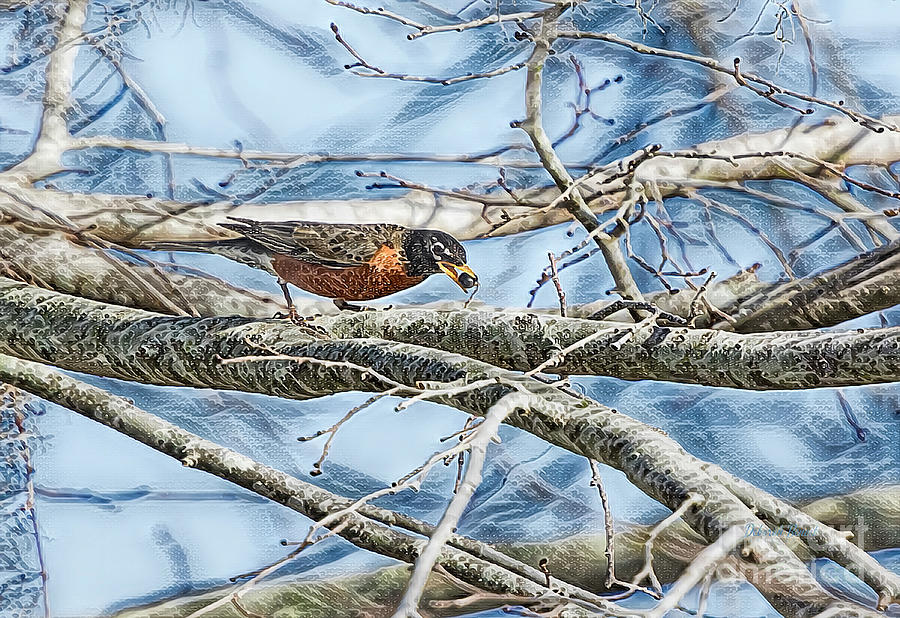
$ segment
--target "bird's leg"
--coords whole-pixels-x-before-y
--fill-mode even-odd
[[[302,322],[303,320],[298,314],[292,300],[288,286],[286,281],[280,278],[279,277],[278,282],[281,288],[287,305],[288,311],[287,318],[295,323]],[[275,316],[278,317],[283,317],[280,313]]]
[[[358,312],[362,311],[373,310],[371,308],[359,305],[352,304],[341,298],[334,298],[333,301],[336,307],[341,311],[351,311]]]
[[[278,282],[283,292],[288,309],[288,313],[286,316],[279,312],[273,317],[278,318],[286,318],[296,325],[302,328],[315,337],[319,339],[328,339],[328,332],[311,322],[316,316],[310,318],[299,315],[293,303],[287,283],[279,277]]]

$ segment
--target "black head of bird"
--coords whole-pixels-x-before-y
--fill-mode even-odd
[[[411,230],[404,241],[404,252],[409,262],[407,271],[410,276],[423,276],[442,272],[452,279],[463,291],[477,285],[477,276],[466,263],[467,258],[465,249],[462,244],[449,234],[436,230],[422,229],[420,230]]]

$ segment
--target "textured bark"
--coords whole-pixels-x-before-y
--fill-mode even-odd
[[[776,333],[748,335],[680,328],[648,327],[620,344],[629,327],[579,320],[498,311],[498,307],[480,311],[391,310],[324,318],[318,321],[338,337],[373,337],[415,343],[467,355],[510,369],[526,371],[545,361],[552,353],[604,328],[609,332],[570,354],[555,370],[568,374],[606,375],[625,379],[655,379],[758,390],[842,386],[900,380],[900,329],[839,333]],[[70,241],[62,232],[25,230],[22,226],[0,225],[0,263],[18,276],[46,288],[106,302],[171,314],[170,308],[135,282],[136,277],[152,286],[161,280],[178,293],[167,300],[201,316],[236,315],[267,318],[283,308],[272,296],[243,290],[213,278],[162,272],[147,266],[132,264],[100,249]],[[298,303],[301,313],[333,309],[331,303],[313,301]],[[892,262],[877,261],[883,276],[900,278],[891,268]],[[848,295],[853,288],[833,291]]]
[[[282,301],[266,293],[239,288],[215,277],[196,274],[182,274],[129,261],[107,251],[78,242],[61,232],[30,230],[14,225],[0,225],[0,268],[17,277],[48,289],[114,304],[141,308],[162,313],[172,313],[170,305],[162,302],[157,296],[148,293],[144,286],[153,286],[160,291],[175,290],[175,294],[168,295],[168,300],[188,314],[203,316],[236,314],[251,317],[266,318],[286,309]]]
[[[736,324],[720,323],[715,327],[747,332],[756,331],[806,329],[829,326],[900,304],[900,241],[894,241],[819,274],[779,285],[742,300],[730,313],[736,318]]]
[[[232,450],[204,439],[135,406],[128,401],[39,364],[0,354],[0,379],[34,395],[76,411],[179,461],[184,465],[213,474],[290,508],[314,520],[351,506],[354,501],[332,493],[253,460]],[[375,507],[364,507],[358,512],[350,512],[337,520],[338,534],[359,547],[412,564],[424,548],[427,540],[397,530],[379,520],[395,521],[391,514]],[[547,587],[448,544],[441,551],[437,562],[454,576],[490,592],[531,597],[547,593]],[[591,594],[594,603],[616,616],[632,615]],[[575,595],[588,593],[573,589]],[[517,562],[506,556],[508,563]]]
[[[591,336],[592,340],[565,355],[564,361],[546,370],[550,373],[609,376],[629,380],[649,379],[758,390],[815,388],[900,381],[900,327],[844,332],[778,332],[745,335],[721,331],[675,327],[649,326],[636,331],[633,326],[543,315],[473,311],[442,312],[412,309],[398,309],[322,318],[316,321],[337,337],[372,337],[417,344],[466,355],[510,370],[527,371],[537,367],[555,353]]]
[[[244,318],[175,318],[101,304],[0,280],[0,309],[6,318],[0,324],[0,351],[34,361],[55,364],[61,368],[153,384],[239,390],[300,399],[350,390],[383,390],[389,385],[358,366],[365,366],[391,380],[411,386],[424,382],[452,382],[491,379],[497,383],[434,400],[480,416],[502,396],[519,389],[532,395],[532,404],[509,415],[508,423],[562,447],[622,470],[637,487],[674,510],[692,494],[704,496],[705,502],[688,510],[684,519],[710,543],[731,526],[761,525],[751,510],[703,469],[704,462],[695,459],[660,431],[586,399],[572,397],[537,381],[461,356],[418,346],[374,340],[315,340],[302,329],[277,321],[254,321]],[[808,616],[832,606],[834,599],[811,577],[805,566],[777,537],[750,537],[743,543],[743,551],[760,575],[757,585],[770,602],[786,616]],[[260,353],[248,341],[266,345],[284,354],[354,364],[327,365],[276,360],[222,365],[217,359]],[[861,573],[863,580],[874,585],[887,577],[891,588],[878,594],[900,598],[900,579],[880,568],[877,573]],[[847,552],[859,551],[848,542]]]

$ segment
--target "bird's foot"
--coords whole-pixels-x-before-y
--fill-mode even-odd
[[[355,312],[370,311],[376,310],[374,308],[366,306],[352,304],[342,299],[337,298],[333,300],[336,307],[341,311],[351,311]]]
[[[314,323],[315,318],[320,316],[315,315],[311,316],[301,316],[292,305],[287,314],[279,312],[274,315],[274,319],[286,319],[311,334],[320,339],[324,339],[329,337],[329,333],[323,328]]]
[[[277,312],[273,315],[273,319],[286,319],[291,321],[295,323],[303,322],[308,319],[300,315],[292,305],[287,313],[281,312],[282,311]]]

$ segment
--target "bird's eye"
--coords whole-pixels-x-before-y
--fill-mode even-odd
[[[445,246],[441,243],[437,241],[435,241],[432,246],[432,250],[435,255],[440,254],[445,252]]]

